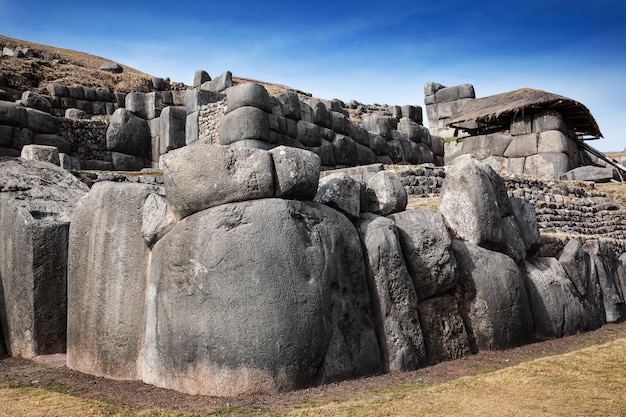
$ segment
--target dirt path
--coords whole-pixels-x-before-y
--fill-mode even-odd
[[[17,358],[6,358],[0,361],[0,383],[38,386],[50,389],[61,390],[82,398],[99,399],[135,409],[150,409],[159,408],[200,413],[222,412],[229,407],[261,408],[264,415],[268,412],[277,413],[298,405],[314,403],[324,403],[349,396],[353,398],[367,394],[373,390],[382,390],[409,382],[414,383],[432,384],[503,368],[545,356],[557,354],[626,337],[626,322],[616,324],[608,324],[598,330],[554,340],[536,343],[505,351],[495,352],[484,352],[465,358],[436,365],[411,372],[390,374],[338,383],[282,394],[235,398],[224,398],[189,395],[158,388],[135,381],[115,381],[79,373],[64,367],[64,355],[44,357],[34,361]]]

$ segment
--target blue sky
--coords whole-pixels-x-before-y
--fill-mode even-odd
[[[323,98],[354,99],[364,103],[423,104],[423,84],[431,80],[448,85],[472,83],[479,97],[525,87],[539,88],[575,99],[586,105],[595,117],[605,138],[590,144],[603,151],[623,150],[626,146],[622,125],[626,115],[626,0],[564,1],[545,0],[507,1],[371,1],[349,2],[320,0],[305,2],[245,1],[134,2],[110,0],[98,2],[0,0],[0,34],[83,51],[107,57],[155,75],[191,84],[195,69],[205,69],[214,77],[228,69],[236,75],[289,85]]]

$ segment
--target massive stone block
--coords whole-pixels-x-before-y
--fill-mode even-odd
[[[353,139],[347,136],[340,134],[336,134],[332,143],[334,151],[334,157],[336,164],[340,165],[353,166],[357,164],[357,159],[356,144]]]
[[[525,246],[520,236],[519,227],[512,216],[513,212],[503,180],[491,167],[469,155],[464,155],[455,159],[447,172],[441,193],[439,210],[459,237],[483,247],[505,253],[517,261],[525,258]]]
[[[320,173],[320,158],[315,154],[309,151],[285,146],[279,146],[269,151],[272,157],[275,176],[275,197],[289,199],[313,200],[317,191]]]
[[[532,252],[537,249],[540,243],[540,233],[534,205],[527,200],[519,198],[509,198],[513,212],[513,216],[517,225],[522,242],[527,253]]]
[[[460,358],[472,354],[470,342],[460,309],[458,300],[452,295],[437,296],[418,303],[418,309],[425,345],[427,364],[432,365],[441,362]]]
[[[386,371],[406,371],[415,369],[425,363],[425,351],[422,331],[419,321],[417,306],[418,299],[410,276],[407,270],[400,245],[398,233],[392,220],[365,212],[356,223],[364,247],[367,273],[369,282],[376,330]]]
[[[453,241],[452,247],[458,266],[459,280],[465,302],[465,306],[467,329],[479,350],[507,349],[524,344],[531,340],[533,335],[533,322],[523,276],[515,262],[506,255],[485,249],[468,242]]]
[[[255,107],[247,106],[245,107],[240,107],[230,112],[221,119],[218,124],[220,144],[224,145],[228,145],[241,140],[259,140],[265,142],[269,142],[269,118],[267,113]]]
[[[335,380],[380,372],[382,368],[380,354],[372,322],[361,247],[355,227],[343,216],[329,208],[314,203],[272,199],[224,205],[201,212],[182,220],[154,246],[150,271],[144,370],[144,382],[193,394],[228,396],[283,391]]]
[[[222,92],[228,88],[233,86],[232,74],[230,71],[226,71],[221,74],[213,80],[207,81],[202,84],[200,88],[203,90],[205,90],[213,92],[218,93]]]
[[[162,157],[163,175],[168,204],[180,219],[194,213],[217,205],[239,201],[274,197],[274,186],[272,160],[268,152],[256,149],[224,147],[224,146],[199,144],[170,152]]]
[[[349,120],[348,123],[348,135],[354,139],[358,144],[368,147],[370,146],[369,132],[365,128],[358,124]]]
[[[422,126],[421,126],[412,120],[407,118],[401,118],[398,124],[398,131],[402,132],[406,134],[408,139],[417,143],[421,143],[423,138],[428,130]]]
[[[605,167],[605,168],[588,165],[575,168],[561,175],[559,179],[574,181],[593,181],[599,183],[611,181],[614,177],[613,169],[610,167]]]
[[[33,132],[37,133],[41,133],[48,134],[56,133],[56,128],[55,117],[48,113],[38,110],[30,108],[26,108],[26,127]]]
[[[590,330],[600,327],[603,323],[601,292],[593,279],[587,284],[587,293],[585,297],[581,297],[571,279],[556,258],[546,257],[539,258],[530,258],[522,263],[524,276],[535,329],[535,337],[539,339],[546,339],[560,337],[582,331]]]
[[[131,155],[115,152],[111,152],[111,163],[114,170],[121,171],[139,171],[146,167],[146,160],[143,158]]]
[[[373,151],[367,147],[356,142],[357,162],[358,165],[367,165],[376,163],[377,158]]]
[[[307,103],[311,109],[313,123],[314,123],[322,127],[329,128],[331,127],[331,124],[329,112],[325,104],[318,100],[313,99],[304,100],[306,104]]]
[[[77,201],[88,191],[87,187],[68,172],[57,166],[44,162],[0,157],[0,181],[2,188],[0,195],[0,227],[2,231],[0,242],[0,284],[2,288],[0,300],[0,320],[5,344],[10,355],[28,357],[44,354],[63,353],[66,347],[66,288],[68,233],[71,214]]]
[[[142,234],[143,205],[153,191],[153,187],[144,184],[126,183],[98,182],[78,205],[73,216],[69,244],[68,295],[67,366],[78,371],[104,377],[126,380],[141,379],[143,364],[143,338],[145,326],[146,291],[149,251]]]
[[[538,134],[538,153],[558,153],[560,152],[565,153],[572,157],[577,151],[578,146],[574,141],[561,131],[555,130],[548,130]]]
[[[543,153],[541,154],[533,155],[525,158],[524,174],[536,177],[542,179],[558,179],[564,174],[572,168],[572,162],[566,153]]]
[[[362,186],[361,182],[352,178],[344,173],[337,173],[322,177],[319,182],[319,186],[314,201],[327,205],[341,212],[350,218],[358,219],[361,208],[361,190]]]
[[[22,93],[21,100],[22,105],[49,113],[50,113],[52,107],[50,101],[45,97],[31,91],[26,91]]]
[[[299,99],[297,93],[290,91],[285,91],[285,92],[278,94],[275,96],[280,103],[282,110],[282,116],[295,120],[300,120],[302,115],[301,114],[301,108]]]
[[[419,208],[394,214],[389,216],[395,223],[398,229],[403,253],[419,299],[428,298],[446,291],[454,287],[457,283],[456,270],[456,261],[450,249],[451,240],[443,217],[440,213],[428,208]]]
[[[368,137],[369,135],[370,142],[369,146],[376,155],[386,155],[388,151],[387,146],[387,142],[382,136],[369,132]]]
[[[141,157],[147,157],[151,137],[150,130],[146,121],[132,113],[129,109],[117,109],[112,116],[106,135],[107,149],[113,151]]]
[[[460,85],[440,88],[434,92],[435,98],[437,103],[457,100],[467,98],[475,99],[475,92],[472,84],[462,84]]]
[[[0,125],[5,125],[17,127],[25,127],[27,124],[27,116],[26,109],[20,106],[17,106],[15,103],[6,101],[0,101]]]
[[[590,255],[591,263],[591,273],[598,281],[602,291],[602,302],[604,306],[605,318],[607,322],[614,322],[618,321],[626,316],[626,306],[623,292],[619,283],[618,268],[618,262],[611,248],[604,242],[593,239],[588,239],[583,246],[583,250]]]
[[[387,139],[392,139],[392,130],[389,121],[388,117],[384,116],[376,115],[372,114],[368,114],[363,118],[363,122],[364,128],[370,132],[377,134]]]
[[[187,111],[183,108],[170,106],[165,108],[162,112],[159,118],[160,122],[160,153],[161,155],[175,149],[185,146],[186,142],[185,129],[186,125]]]
[[[489,134],[469,137],[464,139],[462,143],[462,154],[470,154],[481,160],[491,156],[503,156],[512,141],[512,136],[501,133]]]
[[[56,165],[60,165],[59,155],[59,151],[56,147],[52,146],[40,145],[25,145],[22,149],[21,153],[21,157],[28,160],[36,160],[50,163]]]
[[[562,116],[559,112],[551,110],[546,110],[537,113],[533,115],[532,120],[532,132],[539,133],[548,131],[553,130],[557,130],[565,133],[569,132],[567,126]]]
[[[154,119],[159,117],[164,107],[162,94],[159,92],[144,93],[138,92],[132,92],[125,97],[125,107],[144,120]]]
[[[303,144],[308,147],[318,147],[321,143],[321,139],[319,127],[316,124],[304,121],[305,120],[299,120],[297,123],[297,133],[296,138]]]
[[[513,137],[503,154],[504,157],[509,158],[514,158],[530,156],[538,153],[538,135],[535,133],[530,133],[528,134],[513,136]]]
[[[227,97],[227,113],[241,107],[250,106],[258,108],[266,112],[271,113],[271,102],[270,97],[266,89],[262,85],[254,83],[242,83],[227,89],[225,92]]]
[[[403,211],[406,207],[408,200],[406,192],[399,177],[393,171],[379,171],[367,180],[365,186],[367,201],[367,205],[366,210],[377,214],[386,215]]]
[[[211,81],[211,78],[209,74],[204,70],[196,70],[194,74],[194,78],[193,87],[199,87],[204,83],[208,81]]]

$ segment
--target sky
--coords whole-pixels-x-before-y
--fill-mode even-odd
[[[601,151],[622,151],[626,146],[621,121],[626,118],[626,0],[577,0],[471,1],[449,0],[423,1],[384,0],[355,2],[318,0],[305,2],[251,1],[187,1],[182,3],[157,1],[58,1],[0,0],[0,34],[103,56],[159,77],[192,84],[195,69],[204,69],[214,77],[229,69],[234,75],[287,85],[325,99],[355,100],[367,104],[423,105],[423,85],[431,80],[447,86],[473,83],[477,98],[525,87],[537,88],[568,97],[583,103],[596,119],[605,138],[589,143]]]

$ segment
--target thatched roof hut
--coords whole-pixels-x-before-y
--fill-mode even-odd
[[[514,118],[532,114],[538,111],[551,110],[559,112],[567,124],[576,134],[581,139],[596,139],[602,136],[596,121],[588,109],[582,104],[572,99],[540,90],[528,88],[523,88],[517,90],[476,99],[466,101],[447,122],[448,126],[468,131],[472,135],[509,126]],[[468,127],[470,122],[475,122],[477,126]]]

